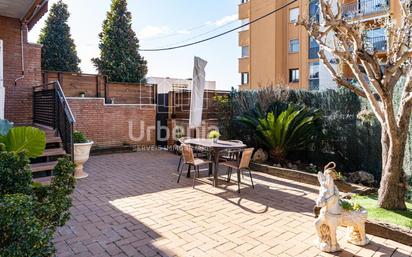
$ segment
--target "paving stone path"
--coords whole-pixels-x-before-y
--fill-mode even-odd
[[[58,257],[77,256],[96,256],[100,257],[113,256],[241,256],[288,256],[384,256],[407,257],[412,255],[412,248],[392,241],[370,236],[372,243],[363,249],[343,242],[344,230],[340,229],[338,233],[343,251],[333,255],[319,252],[313,245],[315,238],[312,209],[319,190],[315,187],[254,172],[255,189],[251,188],[249,178],[245,176],[240,196],[236,192],[237,187],[235,183],[226,184],[222,181],[219,188],[212,188],[206,171],[201,172],[202,179],[196,184],[196,188],[192,189],[192,180],[185,177],[177,184],[176,168],[179,157],[166,152],[116,154],[92,157],[85,167],[90,177],[79,181],[73,196],[72,219],[63,227],[58,229],[55,238]]]

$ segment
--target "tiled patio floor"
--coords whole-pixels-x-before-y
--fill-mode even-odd
[[[259,173],[254,173],[255,189],[251,188],[246,176],[240,197],[235,191],[237,186],[233,183],[227,187],[225,182],[221,182],[220,188],[213,188],[210,184],[198,183],[195,190],[191,188],[191,179],[182,178],[180,185],[176,183],[177,175],[175,171],[178,160],[177,156],[165,152],[120,154],[92,157],[85,167],[90,177],[78,182],[73,198],[72,218],[65,226],[59,229],[55,239],[58,257],[71,256],[243,256],[328,256],[313,247],[314,233],[312,208],[319,189],[315,187],[285,180]],[[411,256],[412,248],[392,241],[370,236],[372,243],[364,248],[347,244],[341,239],[340,243],[344,250],[336,255],[341,256]],[[343,229],[339,231],[340,238],[345,233]],[[211,183],[206,177],[203,182]]]

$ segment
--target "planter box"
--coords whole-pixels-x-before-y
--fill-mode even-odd
[[[368,220],[365,225],[366,225],[366,232],[369,234],[377,236],[388,239],[407,245],[412,246],[412,230],[404,229],[393,225],[380,222],[376,221],[372,221]]]
[[[412,246],[412,230],[405,229],[392,225],[375,221],[368,220],[366,223],[366,232],[369,234],[392,240],[406,245]],[[276,167],[264,164],[253,163],[252,162],[250,166],[252,170],[257,171],[268,174],[278,177],[308,184],[318,186],[320,186],[318,180],[317,175],[300,171],[289,169]],[[375,189],[363,186],[352,184],[341,181],[335,181],[336,185],[341,192],[350,193],[355,193],[361,195],[366,195],[377,191]]]
[[[250,168],[253,170],[258,171],[279,177],[316,186],[320,186],[318,181],[317,174],[313,174],[305,172],[284,168],[276,167],[264,164],[252,163]],[[343,181],[336,180],[335,183],[338,188],[341,192],[350,193],[355,193],[361,195],[368,194],[375,191],[375,189],[363,186],[347,183]]]

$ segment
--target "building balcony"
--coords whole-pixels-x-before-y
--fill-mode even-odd
[[[309,90],[311,91],[315,91],[319,90],[320,87],[319,78],[310,78],[309,81]]]
[[[365,45],[367,50],[375,52],[382,52],[387,50],[387,38],[384,36],[380,36],[376,37],[366,37],[365,40]]]
[[[373,16],[379,14],[387,13],[390,9],[389,0],[360,0],[355,2],[347,3],[343,3],[342,5],[342,9],[343,17],[347,19],[364,18],[366,15],[366,17]]]
[[[248,1],[241,1],[241,2],[238,8],[239,19],[241,20],[249,18],[250,2]]]
[[[250,70],[250,66],[249,57],[245,57],[243,58],[239,58],[239,73],[249,72]]]
[[[244,30],[246,31],[240,31],[239,34],[239,46],[246,46],[250,45],[250,37],[249,30]]]

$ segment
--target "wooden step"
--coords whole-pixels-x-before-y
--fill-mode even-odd
[[[50,184],[52,179],[55,176],[47,176],[49,177],[45,177],[35,178],[31,180],[34,182],[35,182],[39,183],[43,185],[48,185]]]
[[[32,126],[42,130],[46,132],[46,133],[50,132],[54,132],[54,129],[51,127],[44,125],[36,123],[35,122]]]
[[[50,171],[53,170],[56,165],[57,165],[58,161],[53,161],[51,162],[47,162],[31,164],[31,169],[33,173],[38,172],[46,171]]]
[[[61,138],[57,136],[46,136],[46,144],[55,143],[62,143]]]
[[[66,154],[65,150],[61,149],[63,148],[52,148],[50,149],[46,149],[41,157],[59,156],[67,155]]]

